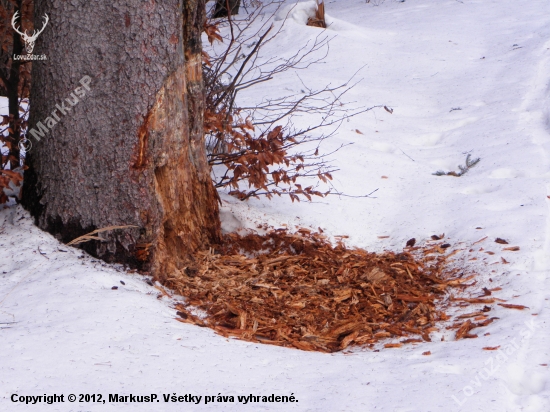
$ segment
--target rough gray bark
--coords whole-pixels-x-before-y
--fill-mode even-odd
[[[73,93],[84,75],[92,78],[86,97],[69,110],[43,139],[34,142],[27,159],[30,168],[25,174],[23,202],[36,218],[37,224],[66,241],[95,229],[112,225],[136,225],[140,228],[109,233],[107,242],[90,242],[82,246],[93,254],[109,261],[125,262],[150,270],[161,280],[180,275],[192,262],[192,252],[219,238],[218,206],[204,151],[200,106],[202,78],[187,78],[193,71],[184,56],[184,33],[190,32],[199,37],[203,22],[193,18],[204,5],[203,0],[165,0],[161,1],[114,0],[35,0],[35,22],[46,12],[50,15],[50,24],[36,42],[37,53],[47,53],[48,61],[34,63],[31,99],[30,128],[52,116],[52,111]],[[187,91],[190,84],[194,84],[196,95],[189,98]]]

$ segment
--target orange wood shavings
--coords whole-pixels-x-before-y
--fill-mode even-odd
[[[528,309],[528,307],[526,306],[514,304],[510,304],[498,303],[498,305],[506,308],[513,309],[523,310],[524,309]]]
[[[417,253],[408,249],[403,252],[370,253],[362,249],[347,248],[339,238],[334,246],[325,236],[302,227],[296,234],[284,229],[271,230],[264,235],[251,234],[244,236],[233,234],[226,235],[223,242],[207,251],[197,252],[195,269],[182,271],[169,277],[165,285],[186,298],[186,305],[180,304],[176,306],[179,321],[209,327],[222,336],[311,351],[331,352],[340,351],[354,345],[373,345],[389,338],[399,338],[401,342],[384,344],[385,348],[398,348],[405,344],[413,344],[431,340],[430,333],[439,330],[438,324],[451,318],[439,305],[445,301],[446,308],[463,304],[495,302],[495,298],[448,298],[450,289],[457,288],[462,291],[473,276],[448,266],[445,248],[439,248],[435,254],[426,255],[420,246]],[[470,319],[457,325],[457,339],[477,336],[468,333],[472,329],[493,321],[478,311],[469,316],[481,323],[474,323]],[[196,309],[205,315],[198,317]]]
[[[460,326],[455,335],[455,339],[457,340],[465,338],[477,338],[477,335],[472,335],[468,333],[469,331],[475,327],[475,323],[474,325],[470,320],[467,320]]]

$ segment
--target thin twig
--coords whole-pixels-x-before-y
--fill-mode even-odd
[[[129,228],[139,228],[139,226],[131,225],[125,225],[123,226],[111,226],[98,229],[93,231],[89,233],[76,238],[71,241],[67,243],[67,246],[71,246],[92,240],[104,241],[104,239],[98,236],[93,236],[93,235],[107,231]]]
[[[413,158],[408,155],[400,148],[401,152],[406,156],[413,161],[415,161]]]

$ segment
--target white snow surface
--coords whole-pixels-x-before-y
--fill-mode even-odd
[[[174,321],[173,300],[157,298],[158,290],[148,285],[142,276],[96,260],[42,232],[19,206],[0,211],[0,411],[183,411],[192,410],[401,411],[550,411],[550,198],[550,3],[546,0],[418,0],[374,2],[343,0],[325,2],[333,40],[325,62],[299,74],[310,87],[344,83],[360,68],[361,82],[351,92],[352,98],[367,106],[386,105],[394,110],[393,115],[380,108],[346,121],[328,147],[354,141],[333,156],[340,171],[335,174],[335,185],[347,194],[360,195],[378,189],[371,199],[330,197],[311,203],[291,203],[288,199],[254,200],[242,203],[222,193],[224,230],[267,224],[321,228],[330,235],[349,235],[348,244],[374,251],[401,250],[409,237],[425,242],[431,235],[445,233],[446,242],[474,250],[479,277],[475,289],[503,287],[494,295],[511,303],[529,306],[527,310],[513,310],[494,305],[490,315],[500,318],[486,327],[474,330],[479,338],[454,341],[450,335],[432,334],[433,342],[380,351],[353,349],[344,353],[322,354],[226,339],[210,330]],[[66,403],[28,405],[10,402],[12,394],[25,395],[84,394],[159,395],[159,403]],[[319,34],[319,29],[303,25],[309,5],[299,5],[288,20],[278,42],[270,42],[268,52],[285,55]],[[290,74],[262,85],[245,99],[287,90],[298,92],[302,86],[297,76]],[[238,403],[237,395],[295,395],[296,403]],[[431,175],[438,170],[456,170],[468,153],[482,161],[462,177]],[[203,395],[200,404],[163,402],[162,394]],[[235,403],[204,402],[204,396],[234,395]],[[496,236],[510,241],[509,245],[493,243]],[[503,251],[504,246],[519,246],[519,252]],[[495,352],[482,347],[499,347]]]

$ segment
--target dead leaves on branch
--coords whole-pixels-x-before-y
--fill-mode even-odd
[[[203,30],[204,32],[207,36],[208,40],[211,45],[216,41],[222,43],[223,39],[221,35],[220,36],[219,24],[214,22],[209,21],[205,21],[203,25]]]
[[[305,69],[316,63],[322,63],[324,56],[316,52],[325,49],[328,54],[329,37],[321,35],[310,42],[306,42],[293,53],[285,57],[265,57],[260,53],[264,45],[275,40],[284,25],[276,27],[264,20],[265,16],[274,16],[283,3],[265,3],[257,2],[245,20],[234,16],[205,22],[203,30],[211,46],[216,42],[224,42],[219,48],[204,46],[208,49],[203,54],[203,76],[205,87],[205,109],[204,126],[209,163],[212,167],[213,180],[217,188],[230,188],[229,194],[243,201],[251,197],[288,195],[292,201],[312,200],[313,196],[323,197],[330,193],[342,195],[334,190],[330,182],[335,171],[328,159],[329,154],[319,154],[319,146],[322,141],[334,134],[343,121],[373,108],[358,107],[352,102],[346,104],[343,96],[354,87],[353,76],[347,83],[337,86],[327,85],[319,89],[313,89],[304,83],[300,92],[289,96],[267,97],[249,107],[242,107],[236,98],[240,92],[270,80],[290,70]],[[312,125],[299,130],[294,126],[293,119],[305,113],[312,118]],[[322,2],[318,7],[324,20],[324,6]],[[324,184],[329,187],[319,189]],[[252,22],[262,23],[255,26]]]
[[[9,197],[20,199],[24,171],[28,169],[27,165],[22,165],[23,156],[22,156],[19,144],[13,136],[14,132],[13,128],[17,128],[23,139],[29,124],[26,119],[28,112],[20,106],[21,117],[15,121],[12,115],[6,115],[0,116],[0,146],[3,146],[0,162],[0,204],[8,203]]]
[[[21,190],[23,182],[23,175],[24,171],[29,167],[23,166],[17,168],[13,170],[5,169],[0,169],[0,204],[6,203],[11,195],[19,200],[21,197]],[[9,158],[9,156],[2,156],[2,158]]]
[[[211,166],[222,165],[227,168],[226,172],[216,183],[216,188],[227,187],[231,188],[230,194],[242,200],[263,195],[270,199],[273,195],[289,195],[292,201],[300,201],[301,196],[311,201],[313,196],[322,197],[329,193],[318,191],[314,185],[305,186],[300,183],[303,179],[312,178],[328,183],[332,178],[332,174],[336,169],[330,168],[319,154],[318,149],[311,153],[290,153],[290,149],[304,141],[299,141],[279,125],[268,131],[257,136],[252,133],[255,129],[250,119],[241,120],[234,126],[226,120],[228,116],[223,113],[214,113],[207,111],[205,118],[205,125],[206,133],[220,136],[219,140],[224,142],[224,150],[208,155]],[[248,189],[242,189],[243,184],[248,185]]]
[[[168,279],[166,285],[187,298],[187,305],[178,304],[177,308],[180,321],[207,326],[224,336],[231,336],[246,340],[302,349],[329,352],[339,351],[351,345],[366,345],[371,346],[387,338],[396,338],[401,340],[386,347],[398,347],[406,343],[430,341],[430,333],[437,330],[440,321],[447,321],[449,317],[436,302],[445,300],[448,291],[456,287],[462,288],[470,277],[461,277],[447,267],[447,255],[441,253],[423,258],[415,258],[410,252],[374,254],[361,249],[350,249],[339,242],[335,247],[322,235],[305,231],[293,233],[278,229],[263,236],[252,234],[246,236],[228,235],[218,249],[200,253],[196,268],[179,273]],[[458,337],[466,337],[477,324],[471,321],[462,324]],[[198,316],[196,310],[203,311],[205,316]]]

